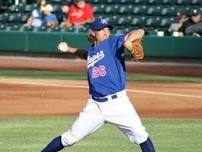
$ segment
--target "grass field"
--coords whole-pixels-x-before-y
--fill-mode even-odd
[[[75,117],[61,116],[52,116],[34,117],[28,116],[30,117],[14,117],[0,118],[0,152],[39,152],[44,145],[45,145],[54,137],[65,131],[66,128],[70,127]],[[201,152],[202,146],[201,142],[202,128],[202,120],[180,120],[158,119],[143,119],[143,122],[151,136],[158,152]],[[65,151],[74,152],[136,152],[140,151],[137,145],[130,143],[124,135],[117,129],[113,125],[105,124],[93,134],[89,136],[84,140],[73,146],[68,149],[63,150]]]
[[[86,74],[85,73],[71,72],[62,72],[44,71],[25,70],[0,70],[0,77],[4,77],[25,78],[31,78],[50,79],[73,79],[86,80],[87,78]],[[130,74],[130,72],[127,76],[129,81],[147,81],[166,82],[187,82],[198,83],[202,83],[202,78],[200,77],[191,77],[173,76],[166,76],[154,75],[136,74]]]

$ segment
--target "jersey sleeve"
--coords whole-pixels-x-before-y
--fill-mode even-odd
[[[113,47],[113,52],[115,53],[120,50],[123,50],[124,48],[124,44],[125,34],[120,34],[122,35],[118,35],[112,36],[110,44],[114,44],[112,45]]]

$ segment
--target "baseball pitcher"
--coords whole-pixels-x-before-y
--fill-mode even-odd
[[[59,151],[65,147],[68,147],[78,142],[95,131],[105,123],[109,123],[118,127],[128,138],[132,142],[138,144],[143,152],[155,152],[152,142],[135,109],[129,100],[125,89],[126,85],[126,73],[124,55],[124,48],[127,48],[133,55],[136,60],[140,60],[144,57],[141,40],[144,35],[144,30],[139,29],[120,35],[111,35],[112,25],[107,20],[98,18],[90,26],[89,37],[93,45],[86,51],[82,51],[79,49],[70,47],[67,43],[63,42],[58,45],[58,49],[63,52],[69,52],[87,59],[87,72],[89,87],[89,98],[85,107],[71,127],[65,132],[62,135],[55,138],[41,151],[44,152],[55,152]]]

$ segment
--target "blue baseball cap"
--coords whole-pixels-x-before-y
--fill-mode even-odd
[[[105,19],[98,18],[94,20],[90,25],[90,29],[94,31],[99,31],[104,28],[107,27],[111,30],[113,29],[113,27],[109,21]]]

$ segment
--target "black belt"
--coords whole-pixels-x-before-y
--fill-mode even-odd
[[[115,99],[119,97],[115,94],[112,95],[108,97],[96,97],[92,96],[92,99],[98,102],[105,102],[109,100],[108,98],[111,97],[111,99]]]

